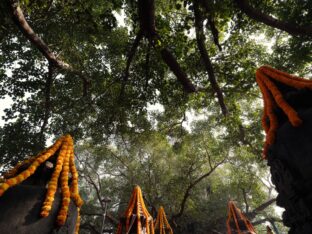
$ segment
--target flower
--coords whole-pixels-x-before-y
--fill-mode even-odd
[[[125,212],[126,222],[126,227],[125,231],[128,232],[130,228],[131,229],[130,225],[130,221],[132,217],[132,215],[136,215],[137,234],[141,234],[141,230],[143,229],[141,222],[141,217],[143,216],[145,217],[147,221],[145,224],[146,234],[154,234],[154,225],[152,216],[149,213],[145,206],[142,194],[142,192],[139,186],[135,186],[135,188],[134,188],[129,202],[128,207]],[[119,223],[118,227],[117,232],[116,234],[121,234],[123,229],[122,223]]]
[[[57,140],[55,144],[44,150],[35,157],[32,157],[24,161],[19,163],[11,170],[4,175],[3,181],[0,185],[0,197],[4,194],[6,190],[15,185],[19,184],[35,173],[36,169],[43,163],[56,153],[59,150],[55,167],[48,185],[46,196],[41,209],[40,217],[47,217],[52,208],[53,202],[55,199],[55,194],[58,188],[58,180],[60,183],[62,198],[61,206],[58,213],[56,221],[58,225],[64,225],[66,221],[68,209],[71,199],[72,198],[77,207],[78,214],[75,233],[78,234],[80,219],[80,207],[82,206],[83,202],[79,194],[78,185],[78,175],[74,160],[73,138],[69,135],[65,135]],[[68,183],[69,173],[71,173],[73,180],[70,189]],[[23,166],[28,168],[18,174],[17,174]]]
[[[156,220],[154,226],[155,226],[155,230],[158,229],[160,234],[166,234],[166,230],[170,231],[169,232],[169,234],[173,234],[173,231],[166,217],[166,215],[163,207],[161,206],[160,205],[158,212]]]
[[[312,89],[312,81],[297,77],[275,69],[269,66],[263,66],[256,70],[256,80],[261,90],[264,102],[264,113],[262,119],[262,125],[266,133],[266,138],[263,153],[263,157],[266,158],[268,149],[275,141],[275,137],[278,126],[279,126],[277,117],[274,110],[277,107],[281,108],[288,118],[289,122],[295,127],[301,126],[302,121],[295,110],[285,101],[282,94],[273,81],[277,81],[291,87],[298,89],[302,89],[307,88]]]

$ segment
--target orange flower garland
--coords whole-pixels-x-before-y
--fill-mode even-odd
[[[246,232],[244,231],[248,231],[248,233],[256,233],[254,228],[250,222],[235,205],[233,201],[229,201],[228,206],[228,217],[226,223],[227,229],[227,233],[230,234],[235,234],[233,233],[242,234]],[[241,222],[243,222],[245,226],[246,229],[245,230],[241,230],[240,225]],[[235,226],[236,227],[231,226],[231,224],[234,224]],[[231,231],[234,229],[234,232]]]
[[[277,107],[281,108],[288,118],[289,122],[295,127],[301,126],[302,121],[295,110],[285,101],[281,93],[276,86],[273,81],[277,81],[291,87],[298,89],[303,89],[305,88],[312,89],[312,81],[288,74],[284,72],[280,71],[268,66],[261,66],[256,72],[256,80],[259,86],[263,96],[264,104],[264,113],[262,119],[262,124],[264,129],[266,133],[266,137],[265,144],[263,152],[263,158],[267,158],[267,153],[269,146],[273,144],[275,140],[275,136],[278,126],[278,121],[276,116],[273,110]]]
[[[142,216],[146,218],[147,221],[145,225],[146,232],[144,233],[149,234],[154,234],[154,225],[152,217],[147,210],[143,199],[142,192],[139,186],[135,186],[134,190],[133,191],[129,202],[128,207],[125,213],[126,223],[126,230],[124,231],[128,232],[131,228],[130,223],[131,218],[134,213],[136,215],[137,229],[137,234],[141,234],[143,232],[141,232],[143,228],[141,223],[141,219],[140,219]],[[116,234],[122,234],[123,225],[120,221]]]
[[[266,226],[267,232],[267,234],[274,234],[272,230],[269,226]]]
[[[166,217],[166,215],[163,207],[161,206],[160,205],[157,216],[155,223],[155,232],[158,228],[159,230],[159,234],[166,234],[166,230],[170,231],[169,232],[169,234],[173,234],[173,231]]]
[[[48,185],[46,196],[42,206],[41,215],[43,217],[47,217],[51,209],[58,186],[60,180],[60,184],[62,196],[61,206],[57,218],[57,225],[64,225],[66,221],[71,197],[78,209],[78,214],[75,233],[78,234],[80,218],[79,212],[83,202],[79,194],[78,187],[78,174],[74,162],[73,141],[71,135],[65,135],[57,140],[54,145],[43,151],[37,156],[26,160],[15,167],[7,173],[4,174],[4,182],[0,186],[0,196],[9,188],[22,182],[35,173],[36,169],[44,162],[52,156],[59,150],[59,152],[54,170]],[[72,179],[71,188],[68,187],[69,175],[69,170],[72,175]],[[21,174],[16,175],[20,168],[25,167],[25,166],[29,167],[20,173]]]

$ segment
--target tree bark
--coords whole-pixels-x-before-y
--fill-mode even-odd
[[[251,220],[255,218],[257,214],[275,202],[276,202],[276,198],[273,198],[264,203],[259,206],[250,212],[248,213],[246,213],[246,217]]]
[[[205,46],[205,37],[203,27],[203,19],[200,10],[199,4],[195,0],[193,4],[194,5],[195,27],[196,33],[196,37],[197,45],[201,55],[201,58],[204,64],[206,70],[208,74],[208,78],[210,82],[211,86],[213,90],[216,94],[217,98],[223,114],[225,117],[227,114],[227,108],[224,102],[224,100],[222,92],[216,80],[213,67],[209,56]]]
[[[161,41],[160,35],[158,35],[155,24],[155,0],[138,0],[138,12],[140,24],[140,29],[143,33],[146,38],[153,44],[154,48],[160,50],[160,53],[163,60],[174,74],[177,78],[177,79],[181,84],[186,92],[189,93],[196,92],[197,90],[196,88],[183,70],[170,50],[166,46],[161,45],[159,49],[156,42]]]
[[[251,18],[259,22],[261,22],[269,26],[279,29],[288,33],[294,36],[298,36],[298,35],[311,37],[312,35],[312,26],[302,26],[295,24],[279,20],[258,10],[254,8],[249,4],[247,0],[234,0],[234,1],[241,10],[247,15]]]
[[[45,56],[49,63],[58,68],[72,73],[79,76],[83,81],[83,96],[87,96],[87,91],[90,84],[90,83],[86,77],[81,72],[76,70],[69,64],[65,62],[56,56],[51,50],[48,46],[34,31],[28,23],[21,8],[20,7],[19,2],[16,0],[8,0],[10,4],[12,15],[13,20],[14,22],[23,34],[31,43],[33,45]]]

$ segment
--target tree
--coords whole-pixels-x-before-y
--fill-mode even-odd
[[[161,205],[165,206],[169,220],[177,233],[204,233],[216,231],[223,233],[225,229],[226,209],[227,201],[230,197],[238,202],[251,220],[262,225],[267,220],[281,220],[273,209],[267,209],[275,200],[261,179],[267,170],[258,166],[250,167],[250,163],[254,160],[254,155],[247,151],[246,147],[236,147],[245,153],[235,153],[235,159],[231,154],[232,149],[223,146],[229,143],[222,138],[218,139],[211,137],[207,128],[196,127],[193,133],[184,136],[182,142],[177,143],[172,147],[170,140],[166,139],[166,135],[156,131],[148,132],[130,138],[126,136],[122,139],[115,139],[110,145],[98,145],[84,144],[78,147],[79,162],[83,167],[80,174],[83,178],[82,188],[84,197],[87,205],[82,208],[83,220],[83,227],[89,231],[91,226],[95,230],[100,231],[103,208],[99,201],[108,196],[111,200],[108,211],[107,228],[116,227],[116,221],[123,213],[126,208],[133,186],[138,184],[142,187],[144,198],[149,209],[155,217],[157,208]]]
[[[222,210],[229,194],[246,204],[247,211],[265,201],[262,187],[252,183],[252,190],[248,186],[254,172],[250,165],[259,165],[256,170],[264,170],[264,164],[259,162],[263,137],[260,125],[261,104],[259,91],[254,81],[255,68],[263,64],[268,64],[279,69],[308,76],[311,68],[311,7],[308,1],[300,3],[293,1],[248,1],[232,0],[213,1],[169,0],[149,1],[116,0],[48,1],[6,0],[0,2],[0,19],[2,23],[0,30],[0,97],[12,99],[13,104],[5,110],[4,123],[0,130],[0,158],[1,168],[6,168],[31,153],[35,154],[44,147],[48,139],[69,133],[93,151],[102,146],[106,150],[98,157],[99,163],[113,160],[112,164],[96,172],[122,173],[118,182],[133,178],[134,173],[142,173],[138,168],[150,166],[150,170],[157,171],[165,164],[175,165],[169,170],[172,181],[178,181],[172,188],[171,199],[186,193],[186,209],[181,203],[172,205],[171,215],[176,214],[183,220],[186,216],[178,214],[194,210],[194,220],[200,220],[201,213],[195,213],[206,203],[208,209]],[[160,144],[155,152],[167,152],[170,157],[164,163],[160,153],[149,165],[137,161],[121,166],[119,159],[129,155],[135,159],[134,152],[147,142],[135,140],[149,137]],[[200,186],[205,181],[210,179],[222,169],[232,171],[238,167],[242,170],[235,172],[233,181],[226,183],[220,179],[218,183],[224,185],[218,193],[221,201],[207,205]],[[204,116],[206,120],[198,122],[191,132],[185,124],[190,121],[189,112]],[[206,145],[208,152],[215,148],[222,149],[209,168],[209,156],[197,148]],[[116,193],[118,198],[125,199],[128,190],[118,186],[110,194]],[[186,179],[187,166],[194,161],[196,169]],[[149,107],[154,104],[164,107],[162,112],[151,112]],[[152,195],[162,188],[147,192],[147,199],[157,204]],[[103,146],[118,145],[117,153]],[[184,179],[191,188],[191,193],[180,183]],[[199,195],[198,203],[191,204],[197,191]],[[260,198],[247,200],[251,193]],[[217,165],[226,157],[226,166]],[[210,175],[208,170],[218,166]],[[206,131],[204,139],[200,131]],[[128,152],[125,145],[134,151]],[[120,188],[125,194],[119,194]],[[95,198],[89,202],[95,204]],[[190,155],[193,150],[197,155]],[[94,186],[87,181],[86,185]],[[179,227],[182,221],[177,221]]]

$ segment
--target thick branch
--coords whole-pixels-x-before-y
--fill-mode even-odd
[[[226,158],[216,164],[206,173],[199,177],[195,180],[189,184],[189,185],[186,189],[184,193],[184,195],[180,205],[180,209],[178,213],[177,214],[173,214],[172,217],[173,222],[175,223],[174,220],[175,220],[183,215],[183,214],[188,197],[189,198],[191,190],[200,182],[204,179],[210,176],[217,168],[218,167],[225,162]]]
[[[49,62],[58,67],[65,70],[72,70],[72,67],[68,64],[57,58],[54,53],[50,50],[46,43],[35,33],[28,23],[25,18],[22,10],[19,5],[18,1],[11,0],[12,6],[13,19],[15,23],[19,28],[24,35],[41,53],[46,57]]]
[[[269,206],[276,201],[276,198],[273,198],[264,203],[259,206],[252,211],[248,213],[246,213],[246,216],[251,220],[255,218],[258,213],[265,209]]]
[[[215,22],[212,16],[210,14],[208,17],[208,24],[213,36],[213,39],[216,46],[218,47],[219,51],[222,51],[222,48],[219,42],[219,32],[215,24]]]
[[[269,221],[271,224],[274,230],[275,234],[280,234],[280,233],[275,223],[276,222],[284,223],[283,222],[281,219],[277,219],[271,218]]]
[[[209,27],[213,36],[213,38],[215,45],[220,49],[218,50],[222,51],[222,48],[219,42],[219,32],[215,24],[215,22],[211,12],[210,8],[208,4],[208,1],[202,0],[200,0],[199,3],[203,7],[205,11],[208,15],[208,17],[207,18]]]
[[[163,48],[160,52],[163,60],[168,66],[173,73],[174,73],[178,80],[182,85],[185,91],[189,93],[196,92],[196,88],[187,76],[188,75],[184,72],[174,56],[173,55],[167,48]]]
[[[138,0],[138,12],[140,23],[140,29],[143,30],[144,35],[149,39],[151,40],[157,33],[156,34],[155,17],[155,0]]]
[[[224,100],[222,92],[216,80],[213,67],[209,56],[205,46],[205,37],[203,29],[203,21],[199,6],[197,2],[198,1],[194,1],[194,7],[195,25],[196,35],[197,45],[201,55],[201,58],[204,64],[206,71],[207,71],[209,80],[212,88],[216,94],[218,99],[219,104],[221,108],[223,115],[227,115],[227,109]]]
[[[312,36],[312,26],[302,26],[279,20],[271,16],[261,12],[257,9],[253,8],[248,2],[247,0],[234,0],[240,9],[251,18],[259,22],[261,22],[267,25],[281,30],[287,32],[292,35]]]
[[[134,57],[140,42],[143,37],[143,32],[140,30],[137,34],[135,40],[134,40],[131,48],[127,56],[126,69],[125,68],[124,79],[123,77],[124,82],[128,81],[129,75],[130,66]]]
[[[120,94],[120,98],[122,99],[124,94],[124,90],[127,82],[129,78],[130,67],[133,59],[135,55],[140,42],[143,37],[143,33],[141,29],[137,34],[134,41],[131,47],[131,48],[128,53],[127,58],[126,66],[124,74],[123,81]]]
[[[19,5],[19,2],[15,0],[9,0],[11,4],[12,14],[13,20],[20,30],[29,41],[45,56],[49,63],[60,69],[70,72],[79,76],[83,81],[83,93],[85,97],[86,95],[87,89],[89,85],[89,81],[87,79],[82,73],[77,71],[69,64],[65,62],[58,58],[57,57],[50,49],[46,43],[36,34],[26,20],[22,10]]]
[[[182,69],[177,60],[168,48],[161,46],[161,48],[158,48],[157,41],[161,41],[161,37],[157,33],[155,25],[155,0],[138,0],[138,12],[140,23],[140,28],[143,32],[144,36],[151,42],[153,43],[155,49],[159,49],[163,60],[168,66],[173,73],[174,73],[178,80],[182,85],[185,91],[189,93],[196,92],[196,88],[189,79],[186,74]]]

